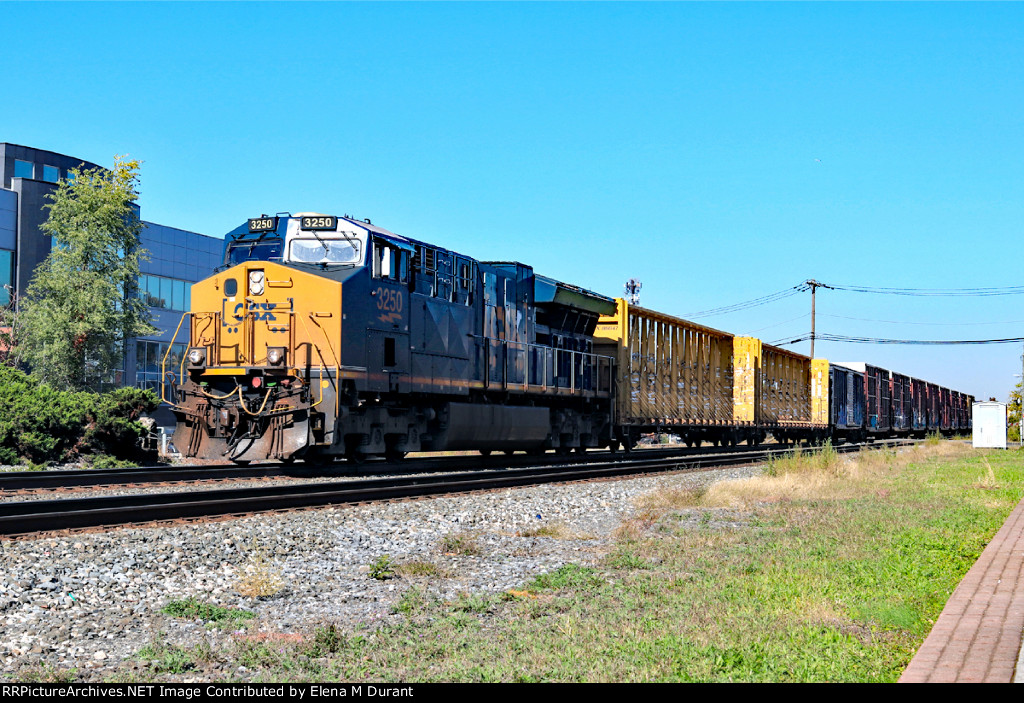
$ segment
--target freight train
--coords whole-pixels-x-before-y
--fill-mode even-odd
[[[188,335],[188,350],[177,363],[163,362],[165,396],[177,418],[174,446],[186,456],[235,461],[345,458],[357,463],[378,455],[394,461],[413,451],[466,450],[565,454],[600,447],[631,449],[645,432],[670,431],[691,445],[706,441],[725,446],[739,442],[848,440],[970,428],[970,397],[870,365],[837,365],[645,309],[541,275],[520,262],[486,262],[421,241],[410,239],[351,216],[298,213],[253,218],[226,236],[224,266],[192,287],[191,305],[174,336]]]

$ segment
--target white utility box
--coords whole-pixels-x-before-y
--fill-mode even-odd
[[[973,402],[973,448],[1007,448],[1007,405],[1001,402],[993,401]]]

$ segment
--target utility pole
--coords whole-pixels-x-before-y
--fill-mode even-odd
[[[815,310],[816,302],[816,291],[817,287],[832,288],[813,279],[809,279],[804,283],[809,286],[812,294],[811,299],[811,314],[810,357],[814,359],[816,332]]]

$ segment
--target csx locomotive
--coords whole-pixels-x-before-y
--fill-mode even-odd
[[[458,449],[542,451],[550,447],[562,452],[610,445],[614,360],[594,353],[592,338],[600,316],[615,310],[614,300],[534,273],[532,267],[514,262],[482,262],[436,246],[408,239],[356,218],[309,214],[253,218],[227,237],[224,269],[192,287],[189,348],[175,377],[172,402],[178,422],[173,444],[186,455],[237,461],[343,455],[356,462],[375,454],[397,459],[409,451]]]
[[[645,431],[671,431],[690,443],[762,443],[769,434],[781,441],[865,438],[933,429],[948,431],[970,427],[969,397],[874,367],[845,368],[632,305],[537,274],[530,266],[515,262],[486,262],[397,234],[354,217],[303,213],[254,217],[226,237],[224,267],[192,287],[192,311],[183,316],[190,342],[178,368],[163,368],[178,423],[173,443],[184,455],[238,462],[346,457],[356,463],[374,455],[396,460],[408,452],[460,449],[567,453],[592,447],[631,448]]]

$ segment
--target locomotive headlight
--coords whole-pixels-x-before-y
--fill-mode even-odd
[[[285,347],[269,347],[267,353],[267,360],[269,364],[275,366],[283,364],[286,356],[286,351]]]
[[[265,275],[263,270],[251,270],[249,273],[249,294],[255,296],[263,295],[265,287]]]
[[[188,355],[188,359],[191,366],[201,366],[205,364],[206,350],[200,347],[190,348]]]

